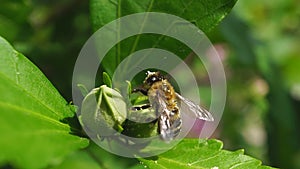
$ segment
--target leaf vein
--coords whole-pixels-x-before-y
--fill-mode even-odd
[[[205,18],[207,16],[212,15],[210,14],[214,13],[220,9],[225,7],[226,6],[227,6],[236,0],[229,0],[231,1],[226,1],[228,2],[223,4],[219,6],[217,6],[214,10],[213,8],[210,12],[203,15],[198,18],[200,19],[201,18]],[[221,17],[220,20],[222,19]]]
[[[234,164],[228,169],[233,169],[241,165],[245,165],[244,164],[253,162],[253,160],[248,160],[244,161],[242,163],[242,161]]]
[[[18,88],[23,89],[23,92],[25,92],[29,95],[35,100],[43,106],[49,110],[53,113],[59,117],[57,118],[62,118],[62,115],[59,114],[43,102],[39,99],[33,95],[31,94],[33,93],[31,93],[20,85],[15,85],[14,81],[6,76],[2,73],[0,71],[0,77],[2,76],[4,78],[8,81],[14,86]],[[18,82],[17,84],[19,84]]]
[[[55,119],[50,118],[46,116],[42,116],[41,114],[25,108],[23,107],[21,107],[7,103],[3,102],[0,101],[0,106],[2,107],[6,107],[4,106],[11,108],[9,109],[13,109],[21,112],[25,112],[29,113],[32,117],[38,118],[52,123],[56,125],[67,129],[68,128],[70,127],[68,125],[55,120]]]
[[[217,153],[212,156],[202,159],[199,159],[189,164],[192,165],[193,165],[197,163],[206,161],[212,159],[216,157],[220,154],[220,151],[217,152]]]
[[[176,164],[180,166],[189,166],[191,168],[199,169],[199,167],[193,166],[186,164],[184,164],[170,158],[167,158],[160,156],[161,159],[167,161],[167,162],[171,162]]]
[[[185,3],[185,1],[183,1],[181,2],[185,5],[180,15],[184,15],[183,14],[187,9],[193,2],[194,0],[189,1],[191,2]]]

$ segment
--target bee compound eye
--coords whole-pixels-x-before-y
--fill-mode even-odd
[[[152,83],[153,82],[157,81],[157,77],[153,76],[151,79]]]
[[[157,81],[157,77],[153,76],[151,78],[150,76],[147,80],[147,83],[150,84],[152,84]]]

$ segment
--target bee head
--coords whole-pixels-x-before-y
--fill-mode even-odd
[[[158,81],[160,81],[164,79],[162,75],[161,76],[160,72],[153,72],[147,71],[147,76],[144,81],[144,85],[149,86],[149,87],[154,83]]]

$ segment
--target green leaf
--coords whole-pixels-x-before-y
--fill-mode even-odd
[[[85,150],[98,164],[101,168],[108,169],[127,169],[139,163],[138,159],[122,157],[111,153],[103,149],[97,145],[93,143],[94,144],[90,144],[90,146]]]
[[[145,167],[154,168],[175,168],[188,169],[192,168],[207,169],[229,169],[227,168],[237,169],[252,168],[250,169],[259,168],[271,168],[273,167],[261,166],[261,161],[260,161],[249,156],[245,155],[243,150],[240,150],[232,152],[226,150],[222,150],[223,145],[221,141],[215,140],[201,140],[199,143],[199,139],[184,139],[175,147],[171,150],[156,157],[145,159],[139,159]]]
[[[109,152],[108,152],[95,144],[96,143],[91,143],[85,150],[81,150],[73,153],[68,156],[62,163],[56,166],[51,168],[52,169],[133,169],[133,168],[137,169],[141,169],[145,168],[140,166],[138,160],[133,158],[128,158],[115,155]]]
[[[83,97],[84,96],[85,97],[88,93],[88,91],[85,85],[81,84],[77,84],[77,86],[79,89]]]
[[[0,121],[0,131],[1,135],[0,144],[1,153],[0,158],[0,164],[9,163],[14,166],[20,168],[40,168],[60,161],[64,156],[77,149],[87,146],[88,142],[87,140],[71,134],[71,130],[70,126],[61,122],[66,118],[74,116],[73,108],[66,102],[58,92],[37,67],[21,54],[13,49],[7,41],[0,37],[0,91],[1,95],[0,100],[0,110],[1,114]]]
[[[89,169],[102,169],[102,167],[92,158],[88,152],[84,151],[77,151],[68,156],[61,164],[50,169],[53,169]]]
[[[109,87],[112,88],[112,82],[109,76],[106,72],[103,72],[103,83]]]
[[[4,36],[6,39],[14,41],[18,38],[21,31],[24,31],[24,28],[28,30],[28,26],[25,24],[28,19],[27,18],[31,11],[31,4],[23,1],[14,1],[16,2],[8,1],[3,1],[1,2],[0,11],[0,35]],[[26,36],[28,35],[24,35],[23,38]],[[15,14],[18,13],[18,15]]]
[[[219,23],[229,12],[236,2],[236,0],[210,0],[200,1],[188,0],[184,1],[180,0],[165,1],[143,0],[138,1],[126,0],[119,1],[103,0],[91,0],[90,4],[91,6],[91,12],[92,24],[95,31],[103,26],[108,23],[120,17],[131,14],[135,13],[146,12],[159,12],[171,14],[178,16],[195,23],[199,28],[205,32],[207,32]]]
[[[192,22],[193,23],[206,33],[210,31],[215,26],[223,19],[235,4],[236,0],[211,0],[199,1],[189,0],[185,1],[179,0],[165,1],[143,0],[136,1],[128,0],[117,1],[105,0],[91,0],[90,5],[92,24],[94,32],[106,24],[122,16],[143,12],[158,12],[172,14],[180,17]],[[122,60],[130,54],[135,51],[142,49],[154,47],[165,49],[172,52],[181,58],[185,58],[191,51],[190,49],[180,42],[169,37],[161,35],[145,34],[141,34],[128,38],[115,46],[108,52],[102,63],[102,65],[109,75],[112,75],[115,69]]]

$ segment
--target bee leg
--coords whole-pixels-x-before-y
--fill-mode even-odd
[[[148,109],[152,106],[150,104],[146,104],[144,105],[138,106],[134,106],[130,109],[133,111],[138,111]]]
[[[132,93],[140,92],[144,95],[147,95],[148,91],[146,89],[140,88],[136,88],[132,90]]]

